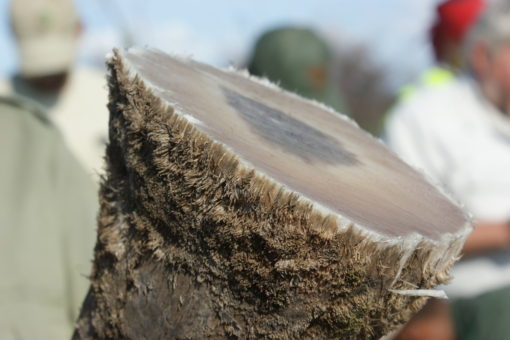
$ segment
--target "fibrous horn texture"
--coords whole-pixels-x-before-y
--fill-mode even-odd
[[[265,81],[238,72],[221,70],[192,61],[171,57],[155,50],[115,51],[109,60],[110,114],[110,140],[107,149],[107,173],[100,192],[101,208],[91,287],[77,324],[74,339],[377,339],[401,324],[422,306],[430,289],[448,280],[448,270],[457,258],[471,226],[461,210],[420,174],[403,162],[345,117],[327,108],[283,91]]]

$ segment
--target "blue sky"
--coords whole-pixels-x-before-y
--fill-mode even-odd
[[[223,0],[208,1],[190,0],[184,1],[164,0],[76,0],[85,26],[79,62],[102,66],[104,55],[115,46],[123,46],[131,41],[140,46],[153,46],[172,53],[190,55],[196,59],[220,66],[231,64],[241,65],[251,49],[254,39],[266,29],[280,25],[291,24],[313,27],[326,36],[330,42],[340,48],[347,48],[353,44],[363,44],[369,47],[375,60],[388,68],[393,76],[393,82],[398,85],[430,64],[429,48],[426,39],[426,31],[432,19],[434,7],[438,0],[259,0],[255,1]],[[15,69],[16,58],[8,27],[7,0],[0,0],[0,77],[5,77]]]

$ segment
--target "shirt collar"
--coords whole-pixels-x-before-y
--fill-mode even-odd
[[[494,106],[491,102],[487,100],[480,87],[477,81],[469,74],[463,74],[459,75],[460,81],[465,82],[470,89],[474,94],[477,100],[486,114],[484,118],[486,119],[488,123],[495,132],[503,137],[510,143],[510,118]]]

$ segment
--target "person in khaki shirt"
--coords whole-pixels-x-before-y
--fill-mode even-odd
[[[0,94],[22,96],[36,102],[44,108],[49,120],[60,130],[68,147],[96,183],[104,169],[103,157],[108,130],[107,90],[105,72],[94,68],[75,64],[82,27],[73,0],[11,0],[9,10],[10,23],[18,56],[18,66],[12,77],[0,82]]]
[[[41,110],[32,103],[14,98],[0,97],[0,213],[0,340],[40,339],[57,340],[70,338],[75,320],[89,284],[87,277],[90,271],[95,235],[95,217],[98,205],[95,185],[66,147],[60,134]]]

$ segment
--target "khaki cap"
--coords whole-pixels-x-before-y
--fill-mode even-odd
[[[61,72],[70,68],[75,58],[79,21],[74,4],[72,0],[12,0],[10,9],[11,23],[14,34],[17,41],[20,61],[20,73],[25,76],[36,76],[47,75]]]

